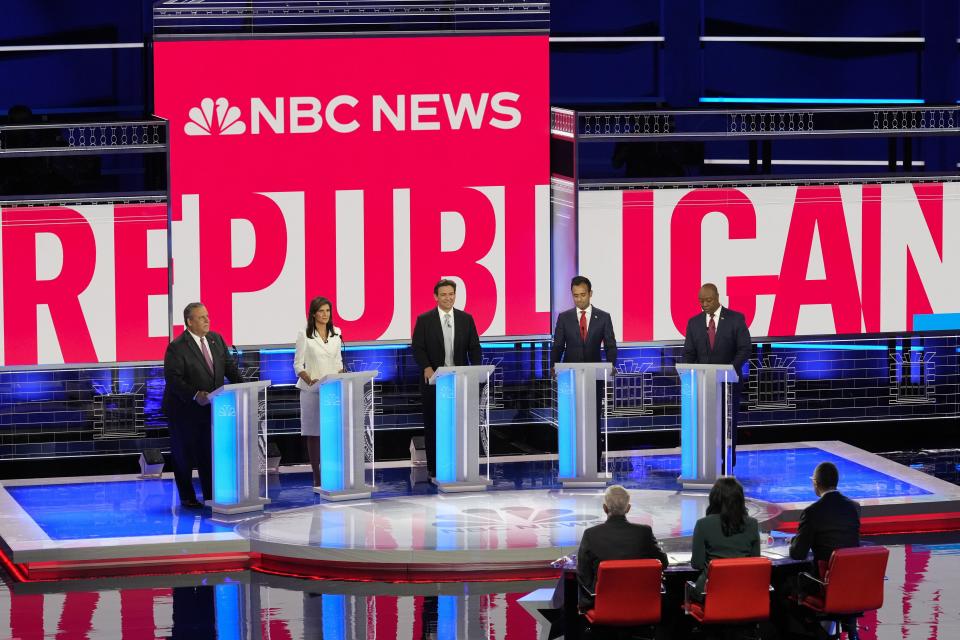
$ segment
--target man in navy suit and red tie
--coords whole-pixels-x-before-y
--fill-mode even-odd
[[[732,364],[741,378],[743,365],[751,356],[751,338],[743,314],[720,306],[718,288],[713,283],[705,283],[699,290],[699,301],[702,312],[688,320],[685,337],[683,362],[693,364]],[[732,465],[736,465],[736,442],[738,415],[742,386],[742,380],[733,385],[732,394],[732,424],[731,449]]]
[[[592,287],[589,278],[579,275],[571,280],[571,291],[575,307],[562,312],[558,316],[552,346],[552,363],[565,362],[570,363],[593,362],[602,362],[601,347],[605,353],[607,362],[616,367],[617,345],[610,315],[591,305]],[[598,440],[597,455],[599,468],[604,445],[601,419],[603,382],[599,381],[597,387],[597,418]]]

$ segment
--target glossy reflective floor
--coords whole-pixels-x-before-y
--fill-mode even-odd
[[[266,562],[260,566],[300,576],[339,577],[347,562],[354,575],[363,563],[370,579],[394,578],[409,572],[464,570],[521,571],[513,577],[539,577],[545,562],[574,552],[584,529],[602,520],[601,489],[560,490],[555,459],[548,455],[491,463],[492,491],[441,495],[422,476],[422,470],[399,467],[376,469],[376,492],[372,499],[328,504],[313,492],[306,473],[286,473],[270,476],[264,486],[272,500],[265,514],[246,514],[228,522],[208,511],[180,509],[172,481],[123,478],[84,480],[8,481],[0,490],[0,535],[20,569],[43,571],[42,563],[118,561],[117,567],[132,559],[252,553]],[[789,528],[796,520],[800,509],[815,498],[808,476],[817,463],[828,460],[840,467],[842,491],[862,503],[865,517],[908,512],[913,517],[960,511],[960,488],[917,469],[837,442],[742,446],[736,470],[750,500],[750,511],[766,529]],[[614,480],[628,486],[634,499],[630,519],[651,524],[668,551],[678,549],[705,508],[705,493],[678,491],[679,457],[675,450],[618,453],[609,460]],[[65,575],[52,569],[45,577]]]
[[[24,584],[0,586],[0,638],[45,639],[119,638],[137,640],[160,638],[212,638],[289,640],[302,639],[475,639],[520,640],[537,638],[541,630],[516,600],[536,588],[552,587],[553,582],[510,582],[455,584],[397,584],[308,581],[241,571],[229,574]],[[960,637],[960,536],[925,536],[896,544],[888,539],[875,539],[891,548],[883,608],[861,620],[863,640],[881,639],[952,640]],[[776,638],[771,628],[765,638]]]
[[[119,481],[107,479],[90,482],[37,480],[33,481],[4,481],[4,489],[51,540],[229,532],[234,527],[214,522],[209,512],[180,511],[172,479]],[[928,496],[935,491],[922,485],[931,477],[900,463],[881,468],[886,459],[837,443],[823,443],[819,446],[761,446],[740,448],[736,474],[751,499],[781,504],[810,502],[815,499],[809,478],[812,469],[821,461],[833,461],[839,468],[845,493],[854,499],[906,499]],[[678,452],[658,452],[618,453],[611,457],[610,468],[616,481],[631,489],[676,491],[680,465]],[[556,459],[500,462],[491,465],[492,491],[559,488]],[[326,503],[312,491],[307,473],[286,473],[270,476],[265,491],[273,501],[266,510],[274,512]],[[375,498],[437,494],[436,489],[408,467],[377,469]]]
[[[238,531],[260,550],[267,551],[262,543],[292,547],[307,546],[317,549],[312,558],[344,561],[357,560],[393,562],[435,559],[439,562],[467,561],[492,565],[504,561],[517,552],[526,560],[552,560],[565,553],[574,553],[584,530],[604,521],[598,489],[567,492],[540,490],[500,491],[488,494],[476,493],[384,499],[339,504],[332,508],[304,508],[285,511],[241,527]],[[650,525],[661,542],[691,536],[697,519],[706,509],[709,497],[704,493],[679,493],[675,491],[630,490],[632,507],[630,520]],[[763,524],[781,512],[775,506],[749,500],[748,512]]]
[[[525,594],[554,582],[458,582],[407,584],[318,581],[243,571],[204,575],[152,576],[10,584],[0,588],[0,638],[264,638],[290,640],[301,638],[467,638],[526,639],[546,633],[517,601]],[[7,499],[18,509],[31,515],[32,531],[47,536],[47,545],[81,543],[111,545],[138,532],[143,537],[182,536],[237,536],[232,525],[215,522],[206,514],[179,511],[168,481],[143,481],[41,484],[27,481],[7,484]],[[893,461],[839,447],[786,447],[781,445],[742,450],[737,472],[752,497],[770,502],[779,510],[809,501],[809,470],[819,460],[840,458],[843,488],[866,504],[927,499],[948,480],[956,481],[957,452],[890,455]],[[891,548],[883,609],[864,618],[862,638],[960,639],[960,533],[869,539]],[[570,536],[570,513],[560,513],[523,497],[555,495],[556,461],[544,458],[493,465],[495,492],[464,500],[481,502],[446,515],[439,506],[437,522],[460,544],[473,539],[460,529],[498,527],[515,520],[525,527],[512,533],[535,537],[555,528],[575,546],[577,535]],[[642,496],[676,497],[677,456],[671,451],[612,457],[614,477]],[[282,523],[289,513],[315,510],[321,504],[306,485],[304,473],[290,473],[271,480],[271,496],[276,500],[264,522]],[[378,470],[378,502],[446,503],[429,485],[417,483],[408,468]],[[683,534],[703,509],[695,501],[667,524],[650,517],[661,533]],[[289,536],[292,530],[277,525],[270,535]],[[506,501],[493,510],[491,497]],[[594,510],[586,505],[572,514]],[[331,524],[327,536],[337,537]]]

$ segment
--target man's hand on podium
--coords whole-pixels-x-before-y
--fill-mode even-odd
[[[197,403],[202,406],[206,406],[210,404],[209,393],[205,391],[198,391],[194,398]]]
[[[426,382],[429,382],[435,373],[433,368],[432,367],[428,367],[424,369],[424,378]]]

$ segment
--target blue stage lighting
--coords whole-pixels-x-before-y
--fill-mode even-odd
[[[439,482],[456,482],[456,457],[457,453],[456,420],[456,376],[450,374],[437,377],[436,384],[436,477]]]
[[[321,385],[319,392],[320,396],[321,474],[321,487],[327,491],[339,491],[344,489],[343,482],[343,467],[344,463],[342,433],[342,381],[336,380]]]
[[[576,392],[575,371],[571,369],[559,371],[557,377],[557,401],[558,443],[571,443],[570,446],[558,446],[559,457],[558,462],[559,476],[568,478],[576,475],[577,444],[576,439]]]
[[[681,391],[681,476],[685,478],[695,478],[697,473],[696,466],[698,455],[698,445],[696,417],[698,413],[698,393],[696,375],[695,371],[688,371],[680,375]]]
[[[235,504],[238,500],[238,487],[237,466],[238,462],[237,441],[235,436],[237,421],[235,392],[214,396],[212,404],[213,454],[213,473],[214,501],[220,504]]]
[[[915,314],[913,317],[913,327],[914,331],[930,331],[960,329],[960,313],[940,313],[936,314]]]

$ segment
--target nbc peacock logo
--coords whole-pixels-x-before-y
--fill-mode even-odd
[[[604,522],[604,518],[596,514],[578,513],[571,509],[555,508],[541,509],[519,506],[499,508],[469,508],[456,513],[438,514],[433,525],[444,532],[479,532],[499,530],[547,529],[566,528],[583,528]]]
[[[200,106],[191,108],[188,113],[189,120],[184,126],[184,132],[190,136],[231,135],[245,134],[247,128],[245,123],[240,120],[241,112],[237,106],[231,106],[226,98],[222,97],[215,99],[207,97],[201,100]]]

